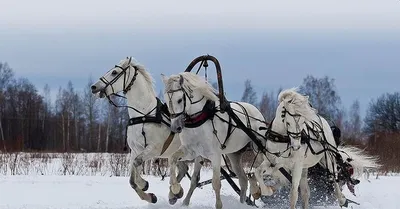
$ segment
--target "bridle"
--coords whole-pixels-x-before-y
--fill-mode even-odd
[[[301,140],[301,137],[302,131],[300,127],[300,119],[302,115],[295,113],[291,113],[291,112],[287,110],[285,106],[283,106],[283,110],[281,111],[281,115],[282,121],[286,127],[287,131],[286,131],[288,136],[293,139],[296,140]],[[289,131],[288,125],[290,124],[286,123],[285,124],[285,119],[287,115],[288,115],[294,118],[296,130],[298,132],[293,132]],[[297,149],[296,150],[300,149],[300,147]]]
[[[114,90],[113,85],[122,75],[124,80],[123,85],[123,93],[126,94],[131,88],[133,84],[136,79],[137,74],[138,76],[137,67],[132,65],[131,66],[131,61],[132,57],[130,57],[127,65],[124,69],[122,66],[116,65],[115,64],[115,68],[120,68],[121,70],[121,72],[114,77],[111,81],[108,81],[104,76],[99,79],[105,84],[105,86],[102,91],[106,91],[104,90],[107,89],[108,86],[111,86],[112,92],[113,93],[109,95],[113,95],[119,96]],[[135,68],[133,69],[135,70],[134,75],[130,82],[127,84],[128,81],[127,80],[130,76],[131,70],[127,76],[127,70],[131,67]],[[111,73],[114,74],[115,70]],[[110,96],[108,95],[107,95],[108,98]]]
[[[111,81],[108,81],[104,76],[99,79],[105,84],[105,87],[99,92],[103,92],[106,96],[106,97],[111,104],[116,107],[126,107],[131,109],[145,116],[147,116],[157,108],[157,106],[153,108],[150,112],[146,113],[144,113],[133,107],[124,105],[119,105],[115,104],[110,97],[110,96],[115,95],[113,96],[121,97],[126,99],[126,97],[122,96],[115,92],[113,85],[117,80],[123,76],[124,81],[123,84],[123,93],[125,94],[130,90],[134,83],[138,74],[138,70],[137,67],[131,64],[132,57],[129,57],[129,60],[127,65],[124,69],[122,66],[117,65],[116,64],[114,68],[120,68],[121,72],[114,77]],[[127,74],[127,72],[130,67],[133,67],[135,71],[133,76],[130,82],[128,83],[127,79],[130,77],[131,71]],[[106,90],[108,86],[110,86],[112,90],[112,94],[106,94],[105,91]],[[116,72],[117,71],[113,71],[112,73]]]
[[[193,100],[191,100],[195,97],[192,95],[193,91],[191,88],[188,88],[187,92],[183,87],[183,82],[184,80],[182,75],[180,75],[180,81],[179,79],[180,87],[180,88],[172,90],[167,91],[167,94],[169,98],[169,105],[170,117],[171,119],[181,116],[179,115],[183,115],[186,117],[184,118],[189,117],[191,116],[186,113],[187,98],[189,100],[191,105],[198,103],[203,100],[204,96],[202,96],[202,98],[198,100],[193,102]],[[181,112],[177,113],[174,112],[173,109],[172,99],[173,93],[178,92],[181,91],[183,92],[183,96],[182,100],[183,104],[183,109]],[[200,110],[200,111],[193,114],[191,115],[195,115],[201,112],[203,110]]]

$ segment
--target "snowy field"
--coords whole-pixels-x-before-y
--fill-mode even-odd
[[[152,175],[144,176],[150,183],[150,187],[148,191],[156,194],[158,198],[157,204],[150,204],[139,199],[137,195],[128,183],[128,159],[126,154],[89,153],[83,154],[60,153],[46,154],[19,153],[5,154],[0,154],[0,209],[140,209],[185,208],[181,206],[182,198],[173,206],[169,205],[167,196],[169,177],[161,182],[161,177]],[[344,191],[348,198],[360,203],[361,205],[351,205],[355,209],[400,209],[400,175],[392,175],[390,176],[380,176],[378,180],[372,175],[369,182],[361,177],[361,184],[356,186],[357,198],[350,194],[346,187]],[[214,208],[215,199],[211,184],[195,191],[192,197],[190,208],[197,209]],[[242,209],[253,208],[239,203],[239,198],[227,182],[223,179],[221,192],[224,209]],[[202,167],[201,181],[210,179],[212,174],[209,168]],[[189,186],[189,178],[183,178],[182,185],[186,192]],[[150,166],[149,172],[154,173],[155,168]],[[263,202],[257,201],[257,206],[263,206]],[[328,209],[341,208],[337,206]],[[191,165],[190,174],[193,169]]]
[[[181,200],[179,200],[175,206],[169,206],[167,197],[168,187],[168,176],[163,182],[160,177],[150,176],[145,176],[150,183],[150,187],[149,192],[154,192],[158,197],[158,202],[155,204],[150,204],[140,200],[130,186],[128,182],[128,177],[84,176],[63,176],[23,175],[9,176],[11,175],[0,175],[0,209],[15,209],[19,208],[30,209],[144,209],[169,208],[186,208],[181,206]],[[353,196],[345,189],[346,196],[362,204],[360,206],[352,205],[354,209],[400,209],[400,194],[398,191],[400,184],[400,176],[383,176],[378,179],[371,177],[370,182],[363,180],[356,188],[357,197]],[[211,185],[206,185],[201,189],[197,189],[193,195],[190,208],[197,209],[210,208],[214,208],[214,194]],[[230,187],[225,180],[223,182],[221,192],[223,199],[224,208],[229,209],[254,208],[239,204],[238,197]],[[207,170],[203,170],[202,181],[211,177],[211,172]],[[185,191],[189,188],[189,178],[185,178],[182,183]],[[262,206],[262,202],[257,202],[258,206]],[[329,207],[332,208],[341,208],[339,207]]]

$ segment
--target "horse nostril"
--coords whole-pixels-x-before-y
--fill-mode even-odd
[[[182,128],[180,127],[179,128],[178,126],[177,131],[179,134],[182,130]]]
[[[91,88],[92,90],[96,90],[97,87],[94,85],[92,85]]]

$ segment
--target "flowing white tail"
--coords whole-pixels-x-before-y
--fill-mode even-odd
[[[380,167],[381,166],[378,162],[378,158],[373,156],[367,155],[363,150],[353,146],[343,146],[338,148],[343,159],[344,160],[346,161],[353,167],[354,171],[353,177],[358,178],[356,177],[361,177],[365,170],[366,169],[370,168],[374,168],[376,169]],[[349,163],[347,160],[349,157],[351,160]]]

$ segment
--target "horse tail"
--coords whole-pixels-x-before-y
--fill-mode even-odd
[[[354,177],[360,177],[364,173],[366,169],[370,168],[374,168],[377,169],[382,166],[378,163],[378,159],[377,157],[368,155],[365,151],[356,147],[352,146],[343,146],[338,148],[340,154],[344,161],[350,164],[353,168],[354,173]]]

